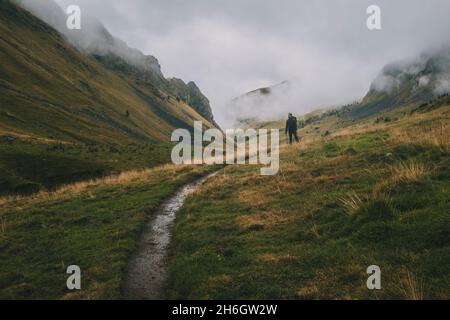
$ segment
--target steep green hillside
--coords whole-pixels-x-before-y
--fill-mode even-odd
[[[170,135],[175,128],[192,128],[193,121],[201,120],[209,127],[214,126],[195,110],[170,92],[165,83],[158,87],[158,81],[165,82],[163,77],[144,77],[155,74],[144,67],[140,69],[115,56],[92,56],[73,47],[61,34],[45,23],[10,1],[0,1],[0,194],[17,193],[29,193],[44,188],[52,188],[62,183],[75,181],[128,169],[152,166],[169,161]],[[154,69],[156,61],[147,57],[149,66]]]
[[[117,144],[124,144],[139,141],[167,141],[172,130],[179,126],[190,127],[194,119],[203,119],[192,108],[173,99],[168,99],[168,94],[154,86],[147,86],[107,70],[95,60],[81,53],[66,42],[62,36],[49,26],[8,1],[2,1],[0,14],[1,54],[2,79],[0,84],[2,112],[0,122],[2,126],[13,130],[70,142],[107,142]]]
[[[182,80],[178,80],[174,87],[172,79],[166,79],[163,74],[158,60],[153,56],[144,54],[137,49],[129,47],[126,42],[112,35],[100,21],[94,17],[83,15],[82,29],[78,30],[69,30],[66,26],[66,16],[62,9],[52,0],[39,1],[31,0],[13,0],[18,3],[61,33],[72,45],[85,54],[93,57],[110,70],[129,80],[133,80],[133,84],[141,85],[141,88],[154,87],[167,93],[168,101],[173,95],[178,102],[183,101],[212,123],[214,123],[214,119],[208,100],[193,81],[186,84]]]

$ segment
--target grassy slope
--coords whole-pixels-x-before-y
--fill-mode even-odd
[[[97,142],[119,144],[134,142],[140,137],[153,141],[167,141],[176,124],[184,123],[187,127],[195,119],[204,119],[190,107],[173,99],[167,100],[167,94],[150,85],[136,79],[123,77],[106,69],[94,59],[81,53],[71,46],[52,28],[8,1],[2,1],[0,13],[0,53],[2,76],[0,84],[2,108],[0,118],[0,124],[7,128],[72,142]],[[130,116],[125,116],[128,109]],[[160,117],[164,113],[165,118]]]
[[[175,128],[192,126],[193,120],[203,120],[206,126],[212,126],[193,109],[174,97],[168,100],[168,94],[149,83],[108,70],[94,59],[81,53],[68,44],[55,30],[9,1],[0,1],[0,195],[15,193],[29,193],[38,189],[51,188],[62,184],[121,171],[158,165],[170,161],[170,134]]]
[[[333,130],[333,135],[326,138],[311,134],[317,125],[313,124],[302,130],[302,133],[310,132],[301,146],[283,147],[281,154],[281,172],[275,177],[261,177],[256,167],[227,167],[226,173],[207,183],[186,204],[177,218],[168,285],[169,298],[297,299],[338,298],[350,299],[371,298],[439,298],[450,298],[450,193],[449,106],[427,113],[413,115],[392,123],[374,125],[365,123],[342,129]],[[374,263],[382,268],[382,291],[370,291],[366,289],[367,267]]]
[[[45,189],[53,189],[64,184],[88,179],[94,177],[99,177],[128,170],[153,167],[169,162],[172,144],[149,144],[145,145],[133,144],[126,146],[111,147],[106,145],[92,145],[47,143],[26,139],[18,139],[10,142],[0,136],[0,196],[11,194],[30,194]]]
[[[110,178],[92,183],[71,185],[53,194],[42,193],[38,196],[15,199],[0,199],[0,299],[112,299],[121,297],[121,280],[130,255],[136,246],[139,233],[145,222],[153,213],[159,203],[174,192],[179,186],[214,169],[213,167],[183,167],[165,166],[141,172],[130,172],[123,174],[118,178]],[[82,290],[73,294],[66,289],[66,267],[72,264],[80,265],[82,272]]]

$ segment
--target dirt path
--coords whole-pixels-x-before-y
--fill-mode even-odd
[[[164,202],[157,210],[156,215],[147,224],[141,237],[139,247],[137,251],[133,256],[128,267],[124,288],[124,295],[126,299],[141,300],[148,300],[163,299],[162,291],[167,271],[167,252],[170,242],[175,218],[178,211],[184,203],[187,197],[195,191],[207,180],[217,174],[217,172],[186,185],[171,197]]]

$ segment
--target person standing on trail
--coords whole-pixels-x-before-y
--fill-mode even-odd
[[[293,138],[295,138],[295,140],[297,143],[299,142],[298,133],[297,134],[298,129],[297,118],[290,113],[289,112],[288,119],[286,122],[285,134],[289,134],[289,144],[292,144],[293,142]]]

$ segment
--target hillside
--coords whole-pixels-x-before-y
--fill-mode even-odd
[[[0,260],[2,264],[0,271],[0,299],[116,299],[122,297],[121,289],[128,260],[138,245],[139,235],[147,221],[155,215],[159,204],[183,185],[211,171],[214,167],[164,165],[160,167],[136,171],[130,171],[96,180],[67,185],[53,193],[43,192],[32,197],[0,198]],[[65,287],[67,266],[76,262],[83,268],[83,291],[69,292]]]
[[[331,116],[309,123],[299,131],[304,140],[299,145],[287,146],[285,138],[280,151],[280,173],[273,177],[262,177],[254,166],[233,166],[201,187],[178,214],[172,250],[168,283],[168,299],[356,299],[447,299],[450,295],[450,204],[448,196],[450,192],[449,174],[450,160],[450,105],[430,104],[426,109],[390,122],[369,123],[362,121],[338,128],[337,117]],[[366,290],[367,267],[375,264],[382,269],[382,290]],[[317,129],[326,123],[335,130],[326,137]]]
[[[213,124],[214,120],[208,99],[203,94],[193,81],[186,84],[181,80],[179,87],[182,91],[190,91],[191,96],[199,98],[192,99],[193,103],[189,103],[185,95],[180,95],[179,91],[174,89],[172,85],[171,79],[166,79],[163,74],[158,60],[153,56],[144,54],[139,50],[129,47],[126,42],[112,35],[100,21],[94,17],[87,15],[83,16],[83,21],[81,30],[69,30],[66,26],[66,16],[60,7],[52,0],[41,1],[37,2],[33,0],[14,0],[19,4],[32,12],[38,17],[53,27],[63,35],[65,39],[82,52],[87,55],[93,57],[110,70],[120,75],[146,86],[153,86],[177,98],[178,103],[181,99]]]
[[[390,111],[401,106],[413,107],[430,101],[450,92],[450,74],[449,70],[450,62],[450,48],[445,47],[440,49],[423,53],[420,57],[413,59],[392,63],[387,65],[373,82],[368,93],[359,104],[353,107],[350,114],[353,118],[363,118],[381,112]]]
[[[66,141],[125,143],[142,140],[155,141],[167,141],[173,129],[179,127],[190,127],[194,119],[203,119],[191,107],[174,99],[170,99],[170,94],[138,75],[137,69],[124,62],[120,65],[118,58],[108,60],[109,71],[96,60],[72,47],[58,32],[8,1],[3,1],[0,19],[2,40],[1,46],[2,58],[2,125],[27,133],[31,133]]]
[[[147,68],[140,67],[111,54],[93,55],[74,47],[63,35],[45,23],[10,1],[0,1],[0,59],[1,63],[0,96],[0,173],[0,194],[19,192],[31,192],[46,187],[53,187],[61,183],[75,181],[127,169],[147,167],[170,160],[168,147],[161,145],[170,142],[170,135],[175,128],[192,128],[193,121],[202,120],[207,127],[215,126],[169,90],[161,72],[158,76],[155,58],[145,57]],[[140,144],[146,145],[142,147],[131,146]]]

